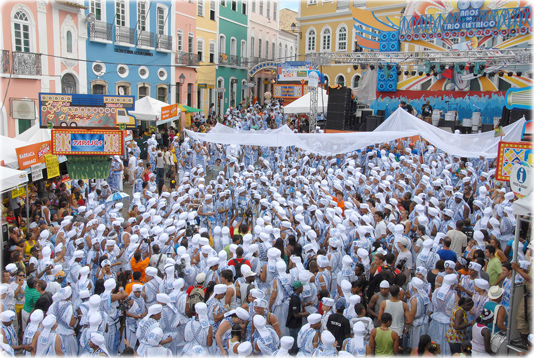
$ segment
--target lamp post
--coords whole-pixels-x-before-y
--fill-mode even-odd
[[[186,77],[185,77],[183,73],[179,76],[179,82],[176,83],[177,87],[176,98],[176,103],[180,103],[180,93],[181,89],[185,82]]]

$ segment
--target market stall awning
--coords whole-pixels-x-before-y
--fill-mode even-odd
[[[28,181],[28,177],[26,172],[18,170],[0,166],[0,184],[1,192],[5,192],[17,187],[21,185],[25,185]]]
[[[21,147],[27,146],[31,143],[4,136],[0,136],[0,160],[3,160],[6,167],[18,169],[19,167],[18,159],[17,154],[15,149]]]
[[[44,128],[40,128],[39,121],[36,124],[14,138],[14,139],[27,142],[31,144],[43,142],[51,140],[51,129]]]
[[[130,111],[129,114],[135,116],[137,120],[146,121],[150,121],[154,122],[161,118],[161,108],[169,105],[169,104],[147,96],[135,102],[135,111]]]
[[[185,105],[182,104],[178,104],[178,107],[182,109],[187,113],[192,112],[203,112],[201,111],[203,110],[199,109]]]
[[[283,109],[285,114],[294,114],[303,113],[308,114],[311,110],[311,102],[310,93],[308,92],[307,94],[299,98],[288,105],[284,106]],[[328,96],[326,92],[323,88],[318,88],[317,111],[318,113],[327,111],[328,100]]]

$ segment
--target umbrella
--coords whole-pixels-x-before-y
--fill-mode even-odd
[[[122,192],[118,192],[109,196],[106,200],[106,202],[111,202],[126,199],[124,198],[129,198],[129,195],[126,193]]]

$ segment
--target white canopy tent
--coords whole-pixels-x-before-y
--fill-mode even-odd
[[[0,166],[0,187],[2,193],[10,190],[14,188],[19,186],[24,185],[28,182],[28,177],[26,172],[18,170]]]
[[[29,145],[31,143],[4,136],[0,136],[0,160],[3,160],[6,167],[18,169],[19,167],[18,162],[18,158],[15,149],[21,147]]]
[[[51,129],[44,128],[40,128],[39,121],[37,123],[22,133],[15,137],[16,140],[24,141],[27,142],[27,145],[32,144],[43,142],[51,140]]]
[[[532,215],[534,207],[534,202],[533,204],[534,199],[533,194],[524,197],[513,202],[513,214],[516,215]]]
[[[304,113],[309,114],[310,112],[311,99],[310,98],[310,93],[308,92],[307,94],[301,97],[288,105],[283,107],[284,113],[287,114],[291,114]],[[328,96],[323,88],[318,88],[318,107],[317,109],[318,113],[327,111]]]
[[[161,108],[169,105],[169,104],[147,96],[135,102],[135,111],[129,111],[129,114],[135,116],[137,120],[154,122],[161,118]]]

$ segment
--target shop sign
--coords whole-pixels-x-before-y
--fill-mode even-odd
[[[39,93],[40,119],[40,126],[44,128],[63,127],[102,127],[111,128],[118,127],[120,124],[132,127],[136,126],[135,117],[128,112],[135,110],[135,96],[129,96],[96,95],[92,94],[73,94]]]
[[[22,187],[14,189],[11,191],[13,199],[17,197],[24,196],[26,195],[26,189],[23,185]]]
[[[34,182],[43,178],[42,165],[42,164],[31,165],[32,182],[33,180]]]
[[[59,155],[123,155],[123,131],[119,130],[87,130],[65,129],[52,129],[52,154]]]
[[[299,98],[303,95],[302,86],[303,85],[281,85],[275,84],[274,86],[273,97],[276,98]]]
[[[26,146],[15,148],[16,153],[20,170],[28,168],[36,164],[45,162],[45,155],[51,152],[50,140],[49,141],[43,142],[33,144]]]
[[[48,179],[59,176],[60,174],[58,157],[55,155],[51,154],[47,154],[46,156],[47,178]]]
[[[161,120],[165,120],[179,116],[178,115],[178,105],[176,104],[170,104],[172,105],[162,107],[161,110]]]

